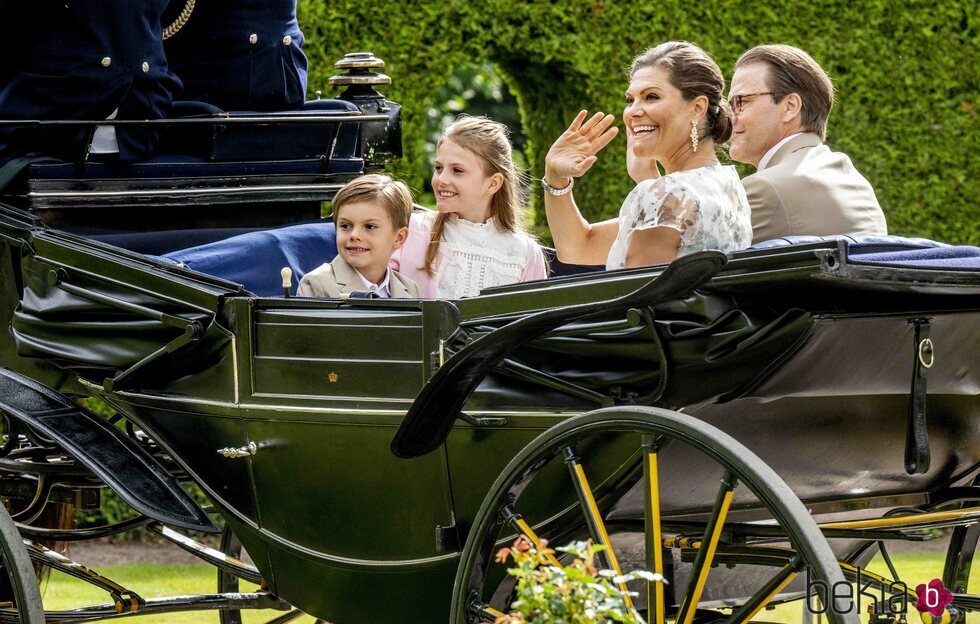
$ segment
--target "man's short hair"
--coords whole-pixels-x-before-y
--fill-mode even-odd
[[[805,131],[815,133],[825,140],[828,120],[834,101],[834,87],[828,75],[812,57],[801,49],[792,46],[780,44],[769,44],[755,47],[743,53],[736,63],[735,69],[762,62],[768,66],[767,88],[772,92],[773,98],[777,103],[791,93],[798,93],[802,102],[802,123]]]
[[[358,177],[347,184],[334,197],[332,204],[333,219],[336,224],[341,208],[346,204],[365,202],[377,203],[384,207],[396,229],[408,227],[412,209],[413,198],[409,189],[403,181],[395,180],[386,174],[367,174]]]

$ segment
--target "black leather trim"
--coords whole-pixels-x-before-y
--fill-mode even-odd
[[[103,419],[79,406],[57,391],[7,369],[0,369],[0,408],[12,418],[36,430],[54,442],[94,474],[138,512],[166,524],[205,532],[220,532],[203,510],[181,487],[178,481],[158,462],[133,440]]]
[[[927,383],[928,367],[924,365],[921,345],[930,337],[930,321],[926,319],[914,319],[913,323],[915,328],[913,350],[913,371],[910,391],[905,456],[905,468],[909,475],[923,474],[928,471],[930,463],[930,453],[927,424]],[[930,346],[929,352],[930,358],[933,354]]]

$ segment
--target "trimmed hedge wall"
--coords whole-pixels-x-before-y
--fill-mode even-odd
[[[846,152],[876,189],[892,233],[980,245],[977,170],[978,15],[975,2],[816,1],[739,3],[691,2],[623,2],[608,0],[489,0],[470,3],[463,0],[380,2],[360,0],[299,0],[299,15],[311,64],[310,89],[332,94],[326,79],[334,73],[332,64],[346,52],[369,50],[385,60],[393,83],[386,95],[403,105],[405,159],[394,168],[419,191],[431,170],[423,151],[423,123],[435,91],[458,66],[489,60],[497,66],[520,103],[534,176],[541,176],[545,151],[580,108],[621,114],[626,69],[633,55],[664,40],[691,40],[711,52],[730,80],[734,62],[742,51],[760,43],[781,42],[802,47],[823,65],[837,85],[837,103],[831,116],[828,141],[832,148]],[[576,185],[576,199],[589,220],[614,216],[632,185],[624,166],[625,140],[620,136],[600,156],[598,164]],[[540,187],[535,186],[535,205],[540,205]]]

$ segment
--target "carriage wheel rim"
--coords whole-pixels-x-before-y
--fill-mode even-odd
[[[17,608],[18,620],[23,624],[45,624],[45,615],[38,580],[29,555],[15,524],[4,506],[0,504],[0,556],[3,562],[3,568],[9,579]]]
[[[460,624],[472,621],[469,611],[474,592],[479,595],[484,572],[489,568],[489,555],[503,522],[497,515],[504,502],[517,489],[518,497],[539,469],[560,449],[588,436],[603,432],[661,433],[700,452],[727,470],[732,470],[784,530],[802,560],[815,571],[814,578],[827,582],[828,586],[845,581],[837,561],[821,532],[802,503],[776,473],[738,441],[715,427],[686,415],[659,408],[647,407],[612,407],[598,410],[570,418],[541,434],[512,459],[491,488],[475,518],[458,566],[452,605],[453,622]],[[842,624],[858,623],[855,613],[837,613],[838,609],[827,608],[831,622]],[[484,568],[474,577],[474,568],[479,565]]]

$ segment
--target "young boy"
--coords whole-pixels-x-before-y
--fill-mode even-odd
[[[405,184],[386,175],[368,174],[357,178],[342,188],[335,197],[332,204],[339,256],[303,276],[297,291],[297,296],[336,298],[354,291],[370,291],[383,298],[418,298],[420,294],[416,283],[388,267],[392,253],[403,245],[407,237],[412,203],[411,193]]]

